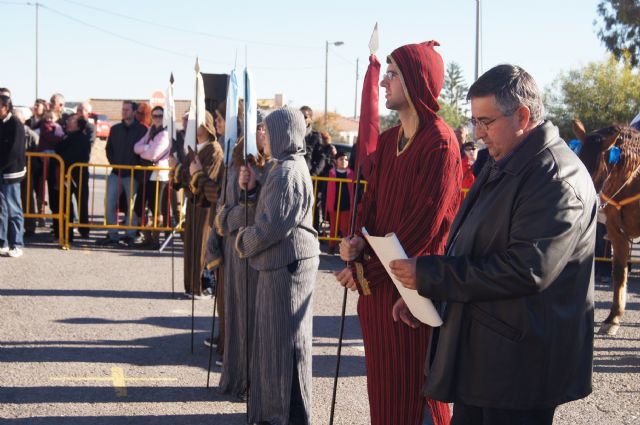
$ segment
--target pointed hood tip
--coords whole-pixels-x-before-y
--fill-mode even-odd
[[[394,50],[390,55],[402,75],[403,84],[420,118],[420,128],[429,120],[434,119],[440,109],[438,100],[444,81],[444,64],[442,56],[433,48],[440,45],[437,41],[431,40],[420,43],[404,45]]]

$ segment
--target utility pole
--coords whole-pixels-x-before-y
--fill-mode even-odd
[[[356,75],[355,94],[354,115],[354,119],[357,119],[357,115],[358,97],[358,90],[359,70],[359,58],[357,58],[356,61]]]
[[[38,53],[39,35],[38,31],[39,27],[39,10],[40,4],[36,1],[35,6],[36,17],[35,22],[36,29],[35,36],[35,89],[36,99],[40,98],[39,97],[38,78],[39,69],[38,71],[39,65],[39,61],[38,59],[39,55]]]
[[[39,65],[38,61],[39,53],[38,55],[39,43],[39,7],[41,7],[41,4],[37,2],[33,3],[27,1],[27,5],[35,6],[35,99],[39,98],[38,93],[39,95],[38,82],[38,71]]]
[[[341,41],[332,42],[326,41],[325,48],[325,85],[324,108],[324,124],[326,128],[328,121],[328,58],[329,44],[336,46],[340,46],[345,43]]]
[[[481,70],[481,0],[476,0],[477,5],[476,10],[476,37],[475,72],[475,80],[477,80],[480,74]]]

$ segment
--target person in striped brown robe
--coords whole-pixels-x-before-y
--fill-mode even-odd
[[[409,257],[443,253],[447,237],[461,200],[461,158],[455,134],[437,114],[439,107],[437,99],[443,84],[444,70],[442,58],[433,48],[439,43],[433,41],[402,46],[387,57],[388,68],[380,85],[385,88],[386,108],[399,112],[400,124],[380,134],[368,188],[358,212],[358,229],[364,226],[371,235],[382,236],[394,231]],[[364,342],[371,425],[421,425],[425,410],[425,399],[420,393],[425,380],[423,372],[431,331],[429,326],[414,322],[414,328],[392,318],[392,307],[400,295],[382,265],[360,235],[341,241],[340,253],[343,260],[352,261],[351,266],[335,274],[342,285],[359,290],[358,311]],[[427,400],[435,425],[444,425],[450,422],[449,405],[433,400]]]
[[[254,327],[252,334],[249,392],[249,422],[276,425],[309,425],[311,420],[312,352],[313,289],[319,263],[319,245],[313,225],[313,188],[310,175],[304,157],[305,147],[304,142],[305,124],[302,112],[290,107],[275,110],[265,118],[272,154],[276,161],[268,172],[263,185],[257,185],[255,172],[249,166],[240,169],[239,186],[248,192],[248,203],[256,202],[254,223],[238,231],[236,249],[240,258],[248,258],[250,267],[258,271],[255,300]]]

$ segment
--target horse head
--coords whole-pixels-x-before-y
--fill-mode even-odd
[[[611,126],[600,129],[587,134],[584,126],[582,122],[578,120],[573,120],[573,130],[576,136],[582,143],[579,153],[579,157],[589,172],[594,184],[596,191],[600,191],[607,176],[606,155],[609,150],[614,146],[620,132],[620,126]]]

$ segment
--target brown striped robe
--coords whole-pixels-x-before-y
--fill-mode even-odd
[[[461,168],[458,144],[454,133],[437,114],[437,96],[442,85],[443,71],[442,60],[430,45],[423,44],[403,46],[392,53],[391,58],[398,66],[410,99],[418,114],[420,126],[413,138],[399,151],[400,125],[380,134],[375,160],[367,191],[359,208],[359,229],[364,225],[371,235],[382,236],[394,231],[409,257],[443,253],[448,233],[460,203]],[[399,297],[398,292],[381,263],[367,246],[363,260],[364,274],[372,294],[359,296],[358,311],[364,340],[371,425],[421,425],[426,401],[420,392],[424,383],[424,369],[431,328],[425,324],[414,330],[400,322],[393,322],[392,307]],[[449,424],[450,414],[447,403],[429,401],[435,425]]]
[[[201,295],[203,289],[201,280],[201,276],[205,266],[205,257],[207,238],[212,227],[215,214],[214,210],[220,190],[220,182],[223,169],[223,160],[222,149],[217,141],[212,141],[203,146],[197,154],[203,169],[192,176],[189,172],[190,161],[187,159],[176,168],[174,177],[175,189],[184,188],[188,204],[186,210],[183,238],[184,242],[184,284],[185,292],[189,294]],[[195,207],[192,201],[195,200]]]

